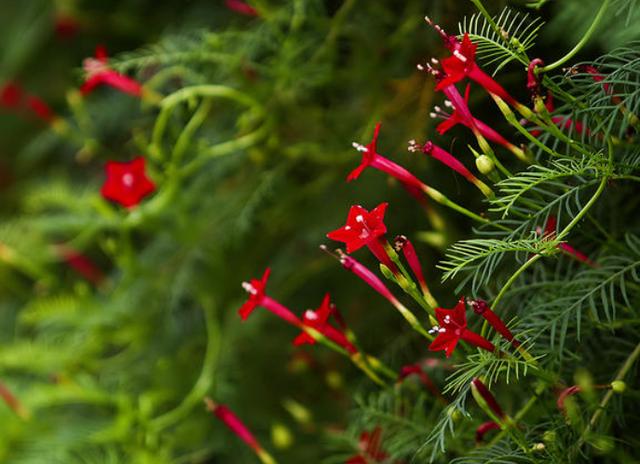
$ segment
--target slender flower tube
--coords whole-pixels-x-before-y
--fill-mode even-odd
[[[493,191],[483,182],[473,174],[455,157],[445,150],[429,141],[423,144],[419,144],[414,140],[409,141],[408,150],[412,152],[421,152],[434,158],[464,177],[468,181],[477,187],[486,197],[490,198],[494,196]]]
[[[445,101],[445,106],[453,108],[451,115],[438,106],[434,107],[434,111],[429,115],[435,119],[443,119],[443,122],[439,124],[436,128],[439,134],[443,135],[456,125],[461,124],[472,130],[476,130],[486,139],[502,146],[524,161],[528,161],[524,151],[507,140],[495,130],[482,121],[472,116],[468,106],[470,86],[468,84],[465,91],[464,99],[460,95],[456,87],[452,85],[443,89],[443,93],[451,98]],[[440,71],[434,70],[432,72],[436,77],[443,74]],[[452,102],[457,101],[457,106]],[[420,66],[421,70],[426,68]],[[433,69],[429,65],[428,68]]]
[[[407,237],[400,235],[395,238],[394,243],[394,247],[399,253],[401,250],[413,273],[417,279],[424,297],[428,304],[432,307],[436,307],[437,303],[430,291],[426,282],[418,256],[414,247]]]
[[[372,141],[366,146],[355,143],[352,145],[363,154],[361,164],[349,174],[347,180],[350,181],[358,178],[365,168],[369,166],[384,172],[398,180],[411,195],[416,196],[420,191],[433,200],[479,222],[488,223],[489,221],[459,205],[449,199],[439,191],[425,184],[403,167],[376,152],[376,145],[381,123],[377,123]],[[432,223],[442,225],[441,220],[437,218],[431,218]]]
[[[477,427],[475,435],[475,440],[477,444],[481,443],[484,439],[484,437],[489,431],[494,430],[500,430],[501,428],[499,424],[493,421],[487,421]]]
[[[225,0],[225,4],[228,9],[243,15],[248,16],[255,17],[259,15],[256,9],[250,5],[243,1],[239,0]]]
[[[416,375],[420,380],[424,387],[432,393],[436,398],[444,399],[441,394],[439,390],[435,385],[431,379],[427,374],[420,366],[416,364],[402,366],[400,371],[397,382],[400,383],[408,377],[412,375]]]
[[[428,339],[434,339],[422,326],[414,314],[399,301],[376,275],[366,267],[350,256],[345,254],[341,250],[337,250],[337,256],[329,252],[326,246],[321,245],[321,249],[339,260],[343,267],[354,274],[382,296],[394,306],[411,326],[415,330]]]
[[[105,277],[102,271],[97,267],[93,261],[85,255],[65,245],[56,245],[54,248],[55,252],[75,271],[87,280],[96,286],[98,286],[103,282]]]
[[[18,416],[23,419],[27,419],[30,417],[30,413],[22,404],[18,399],[9,389],[4,383],[0,382],[0,397],[11,410]]]
[[[335,328],[328,323],[328,318],[333,312],[332,304],[330,302],[330,296],[327,292],[319,308],[315,310],[306,310],[303,315],[302,324],[315,330],[345,349],[349,354],[354,354],[358,352],[357,348],[349,341],[343,332]],[[315,344],[316,340],[306,332],[304,331],[294,339],[293,344],[297,346],[304,344]]]
[[[560,393],[557,398],[556,404],[558,409],[564,414],[566,413],[566,409],[565,402],[567,398],[574,395],[582,390],[579,385],[574,385],[567,388],[563,389]]]
[[[349,211],[346,223],[346,225],[327,234],[328,238],[345,243],[346,247],[347,253],[351,253],[359,249],[365,245],[379,261],[392,271],[394,275],[398,276],[400,271],[391,258],[386,250],[387,242],[384,236],[387,230],[384,221],[384,217],[388,203],[382,203],[369,212],[364,208],[358,205],[352,206]]]
[[[486,301],[479,299],[469,299],[468,302],[476,314],[481,316],[499,333],[516,348],[522,344],[517,340],[515,338],[511,332],[497,314],[490,309]]]
[[[212,399],[207,397],[204,401],[208,410],[216,416],[224,425],[253,450],[263,464],[275,464],[276,462],[264,449],[246,426],[227,406],[215,403]]]
[[[431,332],[437,333],[437,337],[433,341],[428,350],[435,351],[445,350],[446,357],[450,357],[458,343],[461,339],[477,347],[491,352],[495,351],[495,346],[485,338],[467,328],[466,313],[466,303],[463,296],[453,309],[436,308],[435,311],[437,320],[440,325],[433,328]]]
[[[472,395],[481,408],[497,422],[501,422],[506,419],[506,416],[495,398],[481,380],[476,377],[471,382]]]
[[[532,115],[531,110],[511,96],[502,86],[480,68],[475,61],[477,45],[470,40],[468,32],[464,34],[462,41],[458,40],[457,37],[449,35],[439,26],[435,25],[429,18],[425,18],[428,24],[435,28],[442,38],[445,45],[453,55],[442,60],[442,66],[447,76],[435,86],[437,91],[448,85],[454,84],[467,77],[474,81],[484,88],[488,93],[496,95],[517,109],[523,116],[528,117]]]
[[[558,248],[575,259],[591,267],[595,268],[600,267],[598,263],[593,261],[585,254],[579,251],[569,244],[563,241],[562,243],[558,244]],[[542,236],[543,239],[552,239],[556,237],[557,219],[555,216],[549,216],[543,234],[540,228],[537,229],[537,233]]]

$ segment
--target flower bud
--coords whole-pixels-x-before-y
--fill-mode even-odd
[[[286,449],[290,448],[293,443],[294,439],[292,434],[288,427],[280,423],[273,423],[271,430],[271,439],[273,444],[275,448],[282,449]]]
[[[485,175],[487,175],[492,172],[495,168],[495,164],[488,156],[484,155],[480,155],[475,161],[476,162],[476,166],[479,172]]]
[[[614,380],[616,381],[611,382],[611,389],[616,393],[623,394],[626,389],[626,384],[624,381],[618,380]]]
[[[547,443],[554,443],[556,440],[557,436],[555,431],[552,431],[548,430],[543,433],[543,441]]]

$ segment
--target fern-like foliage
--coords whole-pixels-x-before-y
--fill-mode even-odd
[[[530,14],[518,12],[510,8],[505,8],[501,13],[493,18],[493,25],[481,14],[477,13],[465,18],[459,25],[459,31],[461,35],[468,33],[471,40],[478,45],[477,52],[479,57],[484,64],[493,68],[495,74],[512,61],[516,61],[526,65],[530,62],[526,52],[535,44],[537,35],[544,22],[538,17],[532,18]]]

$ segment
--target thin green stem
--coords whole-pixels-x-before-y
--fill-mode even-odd
[[[578,43],[565,55],[549,65],[537,68],[536,72],[539,74],[553,70],[561,66],[574,57],[586,44],[588,42],[603,18],[606,12],[611,0],[604,0],[592,23]]]

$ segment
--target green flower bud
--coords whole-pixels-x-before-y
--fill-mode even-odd
[[[623,394],[626,389],[626,384],[624,381],[618,380],[614,380],[616,381],[611,382],[611,389],[616,393]]]
[[[495,169],[495,165],[493,161],[488,156],[484,155],[480,155],[476,160],[476,166],[479,172],[485,175],[487,175]]]
[[[547,443],[552,443],[556,441],[557,436],[555,431],[545,431],[543,435],[543,441]]]
[[[294,441],[293,436],[289,428],[284,425],[280,423],[273,423],[271,430],[271,439],[275,447],[279,449],[285,449],[290,448]]]

